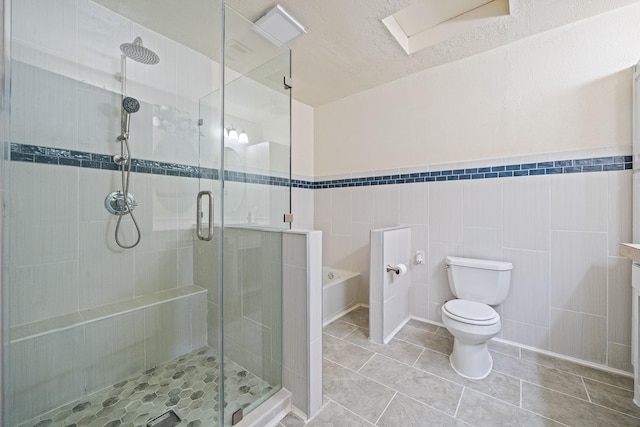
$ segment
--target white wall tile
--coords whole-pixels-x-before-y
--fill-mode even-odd
[[[463,240],[462,226],[463,224],[463,186],[461,182],[435,182],[429,188],[429,235],[432,242],[446,242],[450,244],[461,244]]]
[[[76,260],[78,256],[78,210],[76,204],[67,202],[78,198],[78,169],[22,162],[11,162],[9,166],[10,181],[14,186],[8,195],[9,199],[7,220],[11,227],[7,235],[9,239],[9,259],[12,264],[19,266]],[[60,189],[65,189],[65,197],[59,197]]]
[[[64,0],[56,3],[44,0],[24,0],[12,5],[12,38],[19,40],[40,51],[46,52],[47,56],[52,57],[47,61],[33,64],[43,68],[50,68],[63,62],[75,64],[78,53],[78,27],[77,0]],[[75,74],[70,77],[76,78]]]
[[[374,208],[373,187],[352,187],[351,193],[352,195],[352,215],[351,220],[354,222],[369,223],[373,224],[374,220]],[[313,192],[324,191],[322,190],[316,190]]]
[[[592,231],[607,232],[608,192],[608,173],[582,173],[580,174],[567,174],[555,175],[551,177],[551,202],[550,206],[551,218],[550,226],[552,230]]]
[[[329,266],[347,270],[351,270],[352,261],[351,240],[351,236],[337,235],[333,235],[328,238],[329,252],[323,251],[323,256],[325,256],[325,262]]]
[[[145,369],[144,338],[144,314],[142,310],[138,310],[90,323],[86,325],[85,350],[87,365],[87,392],[90,393],[109,386],[136,372]]]
[[[104,7],[90,1],[78,1],[78,35],[77,39],[78,49],[78,76],[79,80],[119,94],[121,90],[121,84],[115,77],[121,70],[121,52],[119,47],[123,43],[131,43],[133,39],[133,22]]]
[[[629,372],[633,372],[633,366],[631,362],[631,346],[623,345],[615,343],[609,342],[608,345],[608,361],[607,365],[614,368]]]
[[[9,301],[9,322],[10,326],[32,322],[78,311],[78,261],[73,261],[66,262],[17,267],[9,267],[8,272],[8,283],[9,289],[7,293]]]
[[[504,246],[508,248],[543,250],[549,250],[549,226],[550,222],[549,215],[550,182],[548,177],[517,177],[513,179],[506,179],[503,185],[504,202]]]
[[[191,317],[191,346],[192,350],[198,349],[207,346],[208,336],[207,311],[207,300],[206,293],[194,295],[189,298],[191,307],[190,313]]]
[[[375,228],[393,227],[399,225],[399,185],[384,185],[379,187],[375,190],[374,205],[374,224]]]
[[[464,181],[463,188],[463,223],[465,227],[484,227],[501,228],[503,225],[503,203],[502,188],[504,179],[483,179]]]
[[[190,301],[186,297],[171,301],[144,309],[145,341],[145,365],[147,369],[191,351],[191,332]]]
[[[544,350],[550,350],[550,329],[545,327],[541,327],[524,323],[516,322],[505,318],[502,322],[502,337],[507,340],[527,345]]]
[[[503,260],[502,228],[463,227],[463,253],[465,257],[482,259],[499,260]]]
[[[551,232],[551,257],[550,306],[558,308],[602,316],[606,316],[607,280],[607,237],[605,233],[590,233],[555,231]]]
[[[605,364],[606,360],[607,341],[606,340],[607,331],[606,322],[606,317],[596,316],[552,308],[551,313],[550,346],[551,351],[566,355],[601,364]]]
[[[78,89],[80,84],[75,80],[52,72],[16,61],[12,61],[10,133],[11,141],[22,143],[69,149],[78,149]],[[37,127],[33,124],[37,120]]]
[[[332,193],[331,189],[319,189],[314,191],[314,221],[326,221],[330,222],[332,218],[332,212],[331,214],[332,205],[331,201]]]
[[[549,328],[549,300],[550,254],[545,251],[534,251],[510,249],[504,249],[504,260],[512,263],[511,284],[507,299],[503,304],[503,319]]]
[[[607,297],[608,305],[608,341],[620,344],[631,345],[631,332],[632,316],[631,303],[632,299],[631,274],[631,261],[626,258],[608,257],[608,293]]]
[[[177,248],[172,250],[153,252],[145,252],[136,254],[135,261],[135,296],[141,296],[177,287]]]
[[[611,172],[607,173],[609,179],[608,184],[608,218],[609,256],[619,256],[619,243],[624,242],[632,242],[632,199],[632,170],[621,172]]]
[[[144,46],[155,52],[160,58],[160,62],[155,65],[142,64],[131,60],[127,61],[128,84],[127,89],[128,95],[149,103],[167,106],[176,106],[176,43],[158,34],[134,23],[133,33],[134,37],[140,36],[143,40]]]
[[[77,327],[10,344],[7,355],[9,364],[12,368],[7,371],[7,384],[12,391],[13,407],[11,424],[15,425],[51,409],[74,400],[84,392],[85,382],[84,328]]]
[[[429,313],[428,309],[429,301],[429,287],[425,285],[420,284],[412,283],[409,290],[409,304],[410,314],[419,318],[425,319],[429,318]]]
[[[331,189],[331,211],[332,235],[351,235],[351,222],[352,212],[351,189],[347,187],[345,188]]]
[[[411,247],[409,263],[407,266],[410,270],[412,283],[428,284],[428,259],[429,237],[429,230],[428,225],[413,225],[411,228]],[[415,256],[417,251],[421,251],[424,252],[424,264],[415,264]]]
[[[314,190],[298,188],[291,188],[291,194],[292,212],[294,216],[294,221],[292,225],[292,229],[303,230],[309,230],[313,229],[314,219]]]

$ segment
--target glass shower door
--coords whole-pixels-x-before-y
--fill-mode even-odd
[[[222,180],[222,286],[220,295],[222,334],[219,341],[223,347],[225,376],[223,393],[226,404],[225,425],[233,424],[282,387],[282,231],[289,228],[289,223],[284,222],[284,214],[290,210],[290,91],[284,86],[284,78],[290,75],[290,51],[285,47],[275,46],[256,31],[252,24],[227,7],[225,11],[224,83],[221,160]]]

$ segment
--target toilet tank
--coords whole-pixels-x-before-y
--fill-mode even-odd
[[[451,291],[457,298],[484,303],[490,305],[497,305],[502,303],[506,299],[510,287],[512,264],[508,262],[464,258],[447,256],[445,261],[447,268],[448,278]]]

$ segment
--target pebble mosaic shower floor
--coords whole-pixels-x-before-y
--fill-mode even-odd
[[[203,348],[143,372],[137,373],[113,386],[61,407],[27,423],[21,424],[21,427],[74,427],[87,426],[114,427],[118,426],[127,427],[146,426],[148,421],[170,409],[174,410],[182,420],[178,425],[182,427],[212,427],[218,424],[218,360],[216,350],[209,348]],[[267,383],[255,375],[247,371],[239,365],[225,358],[225,408],[246,408],[259,398],[270,394],[273,388]],[[225,424],[230,425],[231,411],[225,411]]]

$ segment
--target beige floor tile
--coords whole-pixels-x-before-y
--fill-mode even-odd
[[[453,346],[453,339],[440,335],[430,333],[420,329],[414,328],[410,326],[405,326],[396,334],[396,338],[405,341],[448,355],[451,353]]]
[[[519,406],[520,402],[520,379],[493,370],[485,379],[479,380],[475,380],[467,379],[457,374],[452,368],[449,362],[449,357],[440,353],[426,350],[414,365],[415,367],[436,375],[450,380],[464,386],[504,401],[514,405]]]
[[[423,427],[427,425],[435,427],[446,426],[460,427],[467,426],[465,423],[432,408],[402,394],[398,393],[393,399],[376,425],[382,427]]]
[[[582,365],[541,353],[535,352],[530,350],[522,349],[522,358],[536,363],[565,371],[581,376],[633,391],[633,378],[626,376],[616,374],[586,366]]]
[[[521,359],[514,358],[497,352],[492,352],[492,356],[494,363],[493,369],[497,372],[501,372],[527,381],[545,387],[585,400],[589,399],[581,377],[572,374],[564,371],[541,365]]]
[[[410,319],[407,325],[415,328],[424,330],[432,333],[436,333],[439,328],[439,326],[432,324],[419,321],[414,319]]]
[[[396,339],[392,339],[387,345],[380,345],[373,343],[369,340],[368,330],[359,328],[344,338],[345,340],[374,352],[385,355],[395,360],[411,365],[417,360],[423,350],[420,346]]]
[[[375,353],[346,341],[338,339],[332,336],[323,333],[323,340],[322,344],[323,350],[323,357],[357,372]]]
[[[360,370],[360,374],[396,390],[450,415],[454,415],[462,390],[462,386],[412,367],[405,365],[381,355],[376,355]]]
[[[302,427],[305,425],[305,421],[293,413],[289,413],[285,418],[280,421],[281,425],[285,427]]]
[[[640,420],[621,413],[545,388],[524,381],[522,396],[522,408],[528,410],[570,426],[584,427],[619,426],[631,426],[638,427]]]
[[[354,427],[371,427],[375,424],[369,422],[339,405],[334,402],[329,402],[316,416],[316,417],[305,426],[310,427],[343,427],[347,426]]]
[[[453,340],[454,338],[454,336],[444,327],[439,327],[436,333],[436,335],[444,336]]]
[[[324,358],[323,363],[323,391],[326,396],[340,405],[371,422],[375,423],[395,394],[395,391],[383,385],[340,366]]]
[[[494,351],[509,355],[510,356],[518,358],[520,357],[520,348],[516,346],[504,343],[498,341],[490,340],[488,343],[488,348],[492,351]]]
[[[337,338],[343,339],[358,327],[350,323],[345,322],[339,319],[338,319],[323,328],[323,333],[331,335]]]
[[[593,403],[622,412],[626,414],[640,418],[640,409],[633,401],[633,392],[589,379],[585,377],[584,381],[590,398]],[[640,425],[640,419],[638,421],[638,425]]]
[[[561,424],[520,408],[516,406],[508,404],[481,393],[465,388],[456,417],[476,427],[514,426],[523,427],[546,426],[560,426]]]
[[[364,307],[358,307],[340,318],[342,321],[353,324],[362,328],[369,329],[369,313],[368,308]]]

